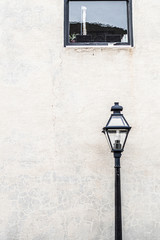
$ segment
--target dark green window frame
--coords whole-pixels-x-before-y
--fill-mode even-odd
[[[70,43],[69,38],[69,2],[74,1],[81,1],[79,0],[64,0],[64,46],[89,46],[87,45],[95,46],[99,45],[100,46],[106,46],[110,44],[107,42],[83,42]],[[125,45],[129,46],[133,46],[133,32],[132,15],[132,0],[98,0],[101,1],[121,1],[126,2],[127,6],[127,18],[128,42],[122,43],[123,42],[118,42],[112,45],[118,45],[122,46]],[[97,0],[86,0],[89,1],[99,1]]]

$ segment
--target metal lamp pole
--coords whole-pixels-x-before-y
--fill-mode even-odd
[[[121,207],[121,190],[120,173],[120,163],[121,151],[116,151],[114,152],[115,164],[115,240],[122,240],[122,224]]]

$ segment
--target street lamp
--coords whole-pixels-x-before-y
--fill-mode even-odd
[[[129,125],[121,112],[123,109],[122,105],[121,107],[118,102],[115,102],[111,109],[113,112],[106,125],[103,129],[102,131],[105,135],[108,140],[109,140],[109,144],[111,148],[111,150],[114,154],[115,162],[115,240],[122,240],[122,228],[121,209],[121,194],[120,173],[120,161],[121,153],[123,152],[124,148],[128,135],[129,132],[131,128]]]

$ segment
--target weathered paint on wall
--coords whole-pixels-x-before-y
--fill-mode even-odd
[[[124,107],[124,114],[132,127],[121,162],[122,180],[123,236],[123,240],[158,240],[160,235],[160,179],[159,175],[160,133],[159,123],[160,111],[159,101],[160,95],[160,73],[159,69],[160,41],[159,15],[160,9],[160,1],[133,1],[134,31],[135,48],[63,48],[63,1],[54,0],[14,0],[10,1],[4,0],[0,2],[0,99],[0,183],[0,239],[7,240],[114,240],[114,164],[112,155],[101,132],[101,128],[105,125],[110,113],[110,108],[116,100]]]

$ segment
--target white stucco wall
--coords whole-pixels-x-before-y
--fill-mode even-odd
[[[159,173],[160,163],[160,130],[159,126],[160,110],[160,72],[159,68],[160,54],[160,1],[144,0],[133,0],[134,40],[135,48],[63,48],[63,1],[57,0],[0,0],[0,7],[0,171],[0,240],[114,240],[114,163],[112,154],[101,131],[110,115],[110,108],[116,100],[123,106],[125,116],[132,127],[121,161],[122,187],[123,235],[123,240],[158,240],[160,235],[160,177]]]

